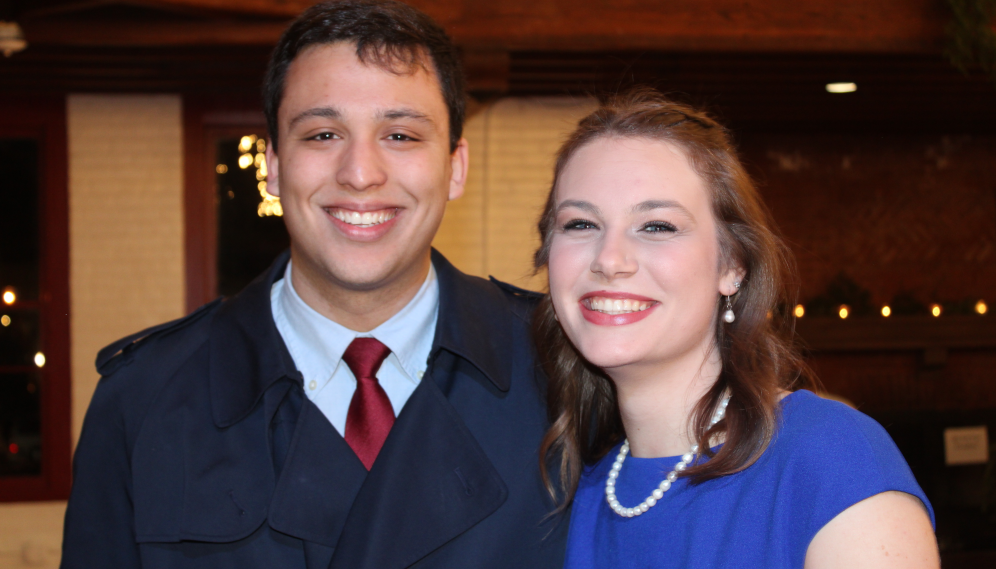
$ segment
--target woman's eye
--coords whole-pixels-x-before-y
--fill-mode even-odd
[[[565,231],[576,230],[580,230],[597,229],[598,227],[596,224],[590,221],[582,219],[574,219],[564,224],[561,228]]]
[[[641,231],[648,233],[673,233],[677,231],[677,228],[671,223],[663,221],[652,221],[643,225]]]

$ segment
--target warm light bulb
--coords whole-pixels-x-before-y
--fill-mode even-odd
[[[11,320],[10,316],[6,315],[2,315],[1,317],[0,315],[0,324],[5,327],[9,326],[11,322]]]
[[[940,305],[936,304],[932,304],[931,307],[931,313],[934,317],[938,317],[942,314],[942,309]]]
[[[225,164],[218,164],[216,167],[216,173],[219,174],[223,174],[227,173],[229,167]]]
[[[805,312],[804,306],[800,304],[799,304],[794,307],[793,313],[795,317],[800,318],[804,316]]]
[[[246,153],[239,156],[238,164],[241,169],[245,169],[249,167],[249,166],[253,164],[253,155]]]
[[[887,305],[886,305],[882,307],[881,312],[882,316],[885,317],[889,317],[891,314],[891,308]]]
[[[244,153],[249,151],[255,143],[258,138],[254,135],[249,135],[241,137],[239,144],[239,150]]]
[[[6,290],[3,294],[3,302],[9,305],[14,303],[16,299],[16,294],[11,290]]]
[[[838,310],[838,314],[841,319],[846,319],[849,315],[849,307],[846,305],[841,305]]]
[[[987,305],[983,300],[979,300],[975,305],[974,309],[978,314],[982,315],[986,314],[988,309]]]
[[[45,355],[41,352],[37,352],[34,357],[34,362],[36,366],[40,368],[44,366],[46,362]]]
[[[261,153],[265,152],[266,148],[266,140],[264,139],[259,139],[256,143],[257,152]]]
[[[857,85],[852,82],[836,82],[832,83],[828,83],[825,87],[827,92],[836,94],[847,93],[851,93],[857,91]]]

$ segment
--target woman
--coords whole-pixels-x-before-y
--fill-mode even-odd
[[[540,224],[542,244],[536,255],[536,268],[548,268],[550,296],[538,309],[534,332],[550,378],[549,406],[553,424],[543,443],[542,455],[559,466],[556,485],[542,464],[548,488],[562,490],[563,509],[572,504],[567,568],[646,567],[743,567],[774,568],[939,567],[930,506],[886,431],[865,415],[802,389],[814,383],[793,347],[786,279],[791,258],[774,232],[759,196],[737,158],[727,131],[700,111],[669,101],[653,90],[638,90],[608,103],[583,120],[559,152],[552,188]]]

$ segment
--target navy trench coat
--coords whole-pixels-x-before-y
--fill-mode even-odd
[[[440,288],[440,312],[427,372],[398,417],[375,464],[369,473],[316,406],[303,395],[303,382],[273,322],[269,297],[272,283],[283,275],[287,253],[234,299],[213,302],[187,317],[124,339],[102,350],[97,363],[102,377],[89,408],[74,461],[74,485],[67,509],[62,568],[200,568],[398,569],[403,568],[560,568],[568,523],[562,516],[549,516],[553,506],[540,481],[537,449],[547,425],[544,400],[545,380],[536,363],[528,324],[538,296],[504,284],[463,275],[434,250],[432,257]]]

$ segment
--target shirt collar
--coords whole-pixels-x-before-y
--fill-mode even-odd
[[[283,278],[283,286],[278,289],[276,301],[281,305],[275,317],[285,319],[286,326],[281,323],[284,330],[290,330],[295,338],[289,347],[295,362],[310,368],[302,369],[306,377],[330,377],[339,364],[346,349],[356,337],[373,337],[385,344],[398,359],[405,371],[413,381],[417,381],[418,373],[424,370],[432,342],[439,306],[439,289],[435,270],[431,265],[425,280],[415,295],[402,309],[372,331],[365,333],[356,332],[320,314],[301,299],[294,288],[292,278],[292,262],[288,262]],[[308,353],[311,357],[303,357],[302,350]]]
[[[270,299],[271,286],[284,274],[290,255],[286,251],[278,257],[267,271],[219,308],[212,325],[209,342],[212,407],[216,425],[222,428],[234,424],[249,414],[269,387],[285,378],[300,383],[304,381],[274,323]],[[431,261],[437,275],[439,314],[430,359],[441,350],[449,351],[473,364],[501,391],[507,391],[510,384],[511,361],[501,352],[513,343],[511,321],[514,317],[507,299],[495,284],[462,274],[434,249]]]

